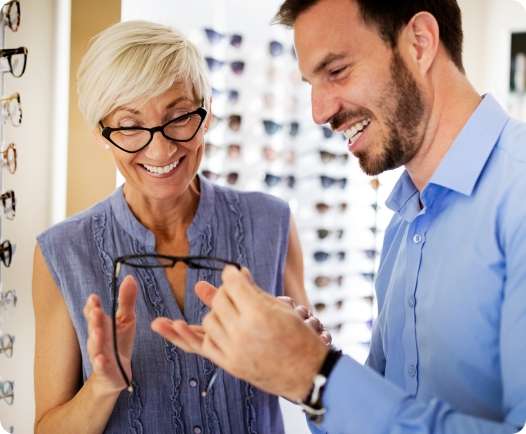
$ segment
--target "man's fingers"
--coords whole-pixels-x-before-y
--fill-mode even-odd
[[[250,273],[246,268],[240,271],[234,266],[226,266],[223,271],[222,276],[223,284],[222,289],[229,293],[236,306],[240,302],[250,300],[263,292],[253,283]]]
[[[195,286],[194,289],[197,295],[203,303],[209,307],[211,307],[214,298],[218,290],[215,286],[205,281],[198,281]]]
[[[137,295],[137,283],[133,276],[127,275],[124,279],[119,288],[118,304],[118,308],[116,313],[116,317],[118,322],[129,322],[135,320],[135,307]]]
[[[296,303],[295,302],[291,297],[285,296],[279,296],[277,297],[276,297],[279,301],[291,307],[291,308],[295,308],[296,307]]]
[[[203,336],[193,330],[183,321],[172,321],[167,318],[156,318],[151,324],[151,329],[175,345],[188,352],[201,354],[202,346]]]
[[[312,314],[307,307],[303,305],[298,305],[300,306],[296,306],[295,309],[296,313],[300,316],[301,319],[305,320],[312,316]]]
[[[320,334],[320,338],[322,342],[326,345],[330,345],[332,342],[332,337],[330,333],[326,331],[324,331]]]
[[[324,328],[322,324],[317,318],[313,316],[304,321],[304,322],[313,329],[319,334],[324,330]]]

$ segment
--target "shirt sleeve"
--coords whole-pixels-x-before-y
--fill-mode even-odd
[[[428,403],[418,401],[368,367],[361,365],[348,356],[343,356],[338,362],[329,379],[323,399],[327,410],[323,423],[317,428],[332,433],[391,434],[419,434],[423,433],[442,434],[512,434],[518,431],[519,427],[509,423],[499,423],[470,416],[456,411],[443,401],[435,400]]]

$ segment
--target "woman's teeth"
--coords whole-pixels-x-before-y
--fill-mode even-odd
[[[144,164],[143,165],[144,168],[148,171],[152,173],[161,175],[164,174],[168,173],[174,169],[179,164],[180,160],[181,159],[178,160],[173,162],[167,165],[162,167],[156,166],[152,166]]]
[[[361,135],[361,134],[365,128],[369,125],[371,121],[368,119],[364,120],[353,125],[353,126],[346,130],[344,132],[345,137],[352,143],[354,143]]]

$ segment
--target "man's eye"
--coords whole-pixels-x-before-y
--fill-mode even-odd
[[[336,77],[341,74],[341,73],[347,69],[347,68],[345,65],[344,67],[338,68],[330,71],[329,74],[332,77]]]

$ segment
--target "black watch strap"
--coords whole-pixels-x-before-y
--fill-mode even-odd
[[[302,407],[308,418],[316,423],[321,423],[326,410],[323,406],[322,399],[322,395],[325,388],[325,385],[331,373],[342,354],[342,350],[338,350],[331,346],[318,373],[314,378],[312,387],[305,401],[301,402],[300,405]]]

